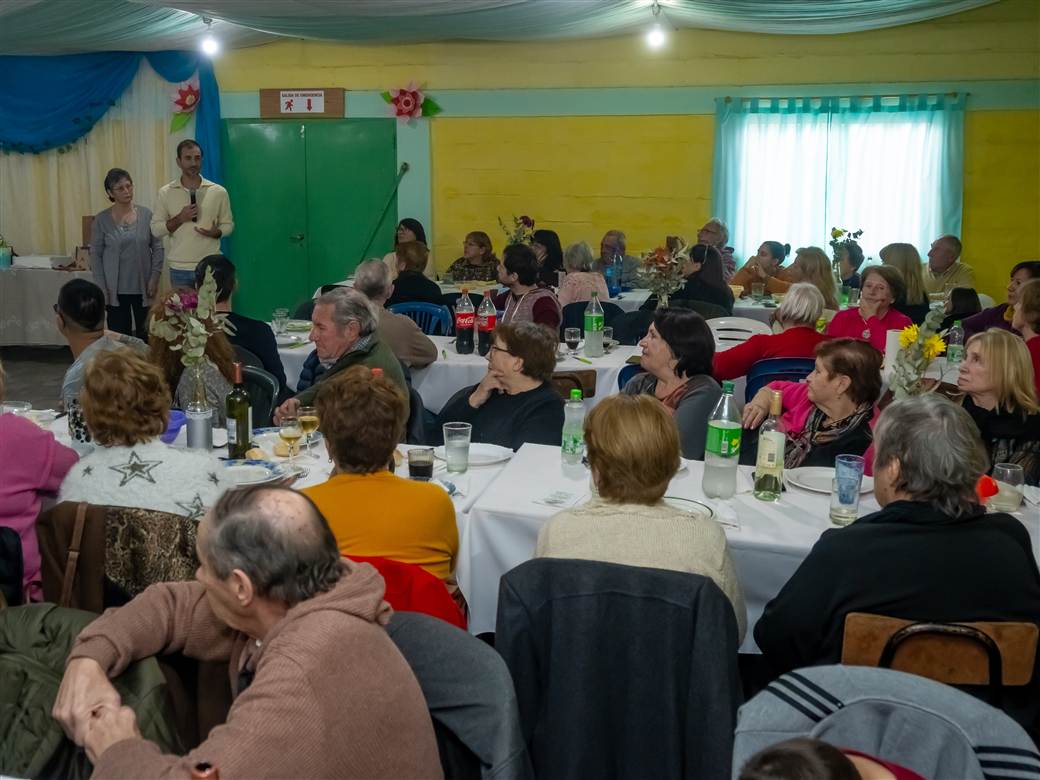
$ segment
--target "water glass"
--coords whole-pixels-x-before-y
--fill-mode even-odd
[[[1015,512],[1020,508],[1022,500],[1024,480],[1024,471],[1022,465],[1006,463],[994,464],[992,475],[998,486],[998,493],[988,499],[988,507],[994,511],[1003,512]]]
[[[276,308],[272,314],[272,323],[275,335],[284,335],[287,330],[287,326],[289,319],[289,313],[287,308]]]
[[[609,343],[613,341],[613,330],[612,326],[605,326],[603,329],[603,338],[605,344]]]
[[[761,301],[765,296],[765,284],[760,282],[752,283],[751,287],[752,291],[752,296],[755,301]]]
[[[860,479],[834,477],[832,481],[832,486],[829,515],[833,524],[840,526],[846,526],[855,521],[858,515],[858,509],[860,494]]]
[[[849,288],[848,295],[848,307],[858,307],[860,298],[860,288]]]
[[[451,473],[465,473],[468,469],[468,458],[472,427],[470,423],[456,422],[451,422],[443,424],[443,433],[447,471]]]
[[[434,467],[434,451],[430,448],[414,448],[407,451],[409,477],[414,480],[426,481],[432,478]]]
[[[857,491],[861,484],[865,469],[865,462],[863,456],[844,454],[836,456],[835,463],[835,478],[843,480],[855,480],[857,484]]]
[[[9,413],[19,416],[25,416],[32,408],[32,404],[29,402],[11,400],[0,403],[0,414]]]

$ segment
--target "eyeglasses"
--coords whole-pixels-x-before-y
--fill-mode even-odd
[[[513,355],[508,349],[502,348],[494,344],[492,344],[490,348],[491,351],[497,351],[502,352],[506,354]]]

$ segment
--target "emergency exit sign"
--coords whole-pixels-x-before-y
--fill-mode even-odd
[[[324,90],[301,91],[281,90],[279,98],[280,104],[280,114],[295,114],[302,113],[306,114],[319,113],[324,113],[325,99]]]
[[[332,88],[274,88],[260,90],[260,112],[262,118],[276,118],[325,117],[344,118],[344,90]]]

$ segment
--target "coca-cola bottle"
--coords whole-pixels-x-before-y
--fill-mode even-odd
[[[472,354],[474,350],[474,336],[475,316],[473,303],[469,296],[468,289],[463,288],[456,304],[455,315],[455,339],[456,351],[460,354]]]
[[[484,297],[480,305],[476,316],[478,335],[478,353],[484,357],[490,350],[497,321],[497,311],[491,296],[491,290],[485,290]]]

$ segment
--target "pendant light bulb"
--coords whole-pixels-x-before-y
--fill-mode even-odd
[[[661,7],[658,1],[654,0],[650,9],[654,19],[653,25],[648,31],[646,35],[646,41],[648,46],[653,49],[659,49],[666,43],[667,37],[664,26],[660,22]]]
[[[213,57],[220,52],[220,43],[218,39],[214,37],[211,30],[212,26],[212,19],[204,17],[202,18],[207,28],[206,33],[200,42],[200,49],[206,56]]]

